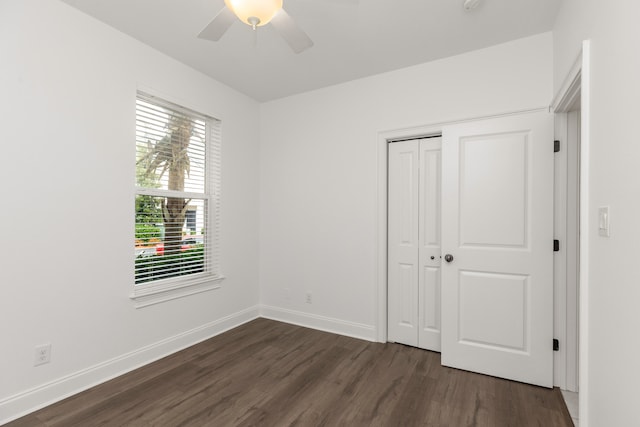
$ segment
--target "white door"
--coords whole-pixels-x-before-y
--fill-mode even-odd
[[[449,126],[443,129],[442,234],[442,364],[453,367],[548,387],[552,387],[553,291],[553,137],[551,116],[546,113],[534,113]],[[451,262],[444,262],[445,254],[453,256]]]
[[[391,341],[436,351],[440,350],[440,235],[441,137],[391,143],[389,147],[388,256],[388,337]]]

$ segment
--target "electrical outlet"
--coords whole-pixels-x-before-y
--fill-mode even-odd
[[[42,365],[50,362],[51,352],[51,344],[45,344],[36,347],[35,350],[34,366]]]
[[[312,304],[312,294],[311,292],[307,292],[306,295],[306,303],[308,304]]]

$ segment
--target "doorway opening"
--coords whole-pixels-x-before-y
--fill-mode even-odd
[[[587,246],[586,235],[581,235],[581,228],[587,221],[586,181],[582,178],[586,176],[588,148],[585,144],[583,132],[587,129],[583,112],[583,101],[587,101],[588,110],[588,93],[583,91],[585,84],[583,73],[585,45],[582,55],[578,58],[552,105],[555,116],[555,138],[558,142],[560,151],[556,153],[555,220],[554,226],[556,234],[565,241],[564,250],[557,253],[554,268],[555,296],[555,318],[554,333],[565,343],[554,356],[554,384],[560,388],[574,423],[578,425],[579,415],[585,408],[579,408],[579,402],[584,396],[580,396],[581,381],[581,356],[585,343],[579,341],[582,334],[583,323],[586,294],[586,272],[584,262]]]

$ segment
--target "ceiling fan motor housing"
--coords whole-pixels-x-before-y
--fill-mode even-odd
[[[481,0],[465,0],[463,5],[465,10],[471,10],[475,8],[479,5],[480,1]]]

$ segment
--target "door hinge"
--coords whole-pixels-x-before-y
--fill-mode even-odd
[[[560,246],[559,239],[558,241],[557,239],[553,241],[553,248],[554,252],[558,252],[560,250]]]
[[[559,340],[557,339],[553,339],[553,351],[559,351]]]
[[[554,140],[554,153],[560,151],[560,141],[558,140]]]

